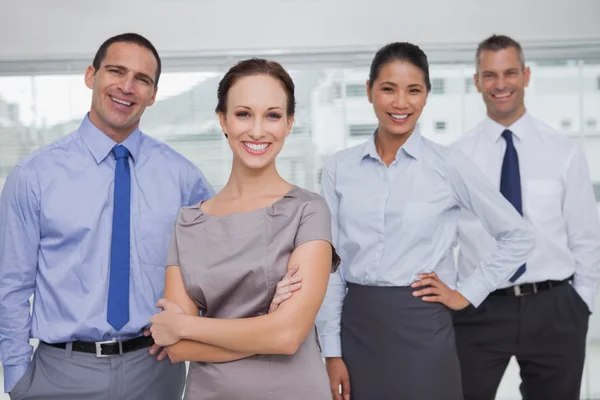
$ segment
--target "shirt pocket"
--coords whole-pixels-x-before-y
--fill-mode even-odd
[[[562,208],[563,188],[560,182],[556,180],[531,180],[526,180],[524,196],[524,214],[532,219],[543,220],[552,220],[562,215]]]
[[[139,258],[142,263],[156,266],[162,268],[166,268],[166,257],[174,221],[173,217],[169,214],[165,213],[154,213],[148,214],[139,214],[136,216],[138,229],[136,233],[136,245]]]
[[[431,245],[440,213],[438,205],[420,201],[407,201],[404,206],[402,219],[403,233],[407,239],[410,239],[411,245]]]

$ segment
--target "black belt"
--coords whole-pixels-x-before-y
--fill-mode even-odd
[[[130,340],[118,341],[91,342],[77,341],[72,342],[72,350],[82,352],[94,354],[98,357],[106,357],[116,355],[120,355],[140,349],[149,347],[155,343],[152,336],[141,336]],[[50,343],[42,342],[50,346],[62,349],[67,349],[67,343]]]
[[[560,281],[550,280],[539,282],[522,284],[496,290],[490,293],[490,295],[497,296],[505,296],[518,297],[535,294],[542,291],[546,291],[563,284],[571,281],[573,277],[568,278]]]

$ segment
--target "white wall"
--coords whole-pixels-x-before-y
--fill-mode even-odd
[[[44,57],[55,58],[92,55],[101,42],[109,36],[126,31],[135,31],[143,34],[153,41],[163,56],[194,52],[210,52],[226,50],[273,49],[372,48],[390,41],[407,40],[423,45],[473,44],[494,32],[506,33],[525,43],[541,41],[600,39],[600,0],[551,1],[541,0],[507,0],[494,2],[477,0],[352,0],[92,0],[0,0],[0,60]]]

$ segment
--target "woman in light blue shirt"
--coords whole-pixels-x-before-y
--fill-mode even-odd
[[[334,399],[370,400],[402,399],[421,400],[462,399],[460,372],[455,347],[451,311],[477,306],[525,261],[534,244],[534,236],[528,225],[514,208],[460,152],[431,142],[419,134],[418,121],[425,106],[431,88],[427,58],[421,49],[409,43],[392,43],[378,50],[372,63],[366,87],[368,98],[378,119],[378,128],[371,139],[365,143],[339,152],[328,161],[323,171],[322,192],[331,210],[333,239],[342,259],[342,265],[330,278],[326,297],[317,319],[323,354],[326,359]],[[455,243],[457,218],[462,209],[469,210],[497,241],[497,249],[457,290],[452,249]]]

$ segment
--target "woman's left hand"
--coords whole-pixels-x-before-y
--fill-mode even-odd
[[[416,288],[427,286],[426,288],[412,292],[414,296],[422,296],[422,301],[441,303],[453,310],[459,310],[467,307],[470,303],[461,293],[448,287],[446,284],[441,281],[435,272],[431,273],[418,275],[420,280],[411,284],[411,287]]]
[[[160,299],[156,306],[164,310],[150,318],[152,326],[148,329],[151,333],[156,345],[161,346],[168,346],[176,343],[181,339],[180,328],[185,315],[182,309],[176,304],[165,299]]]

